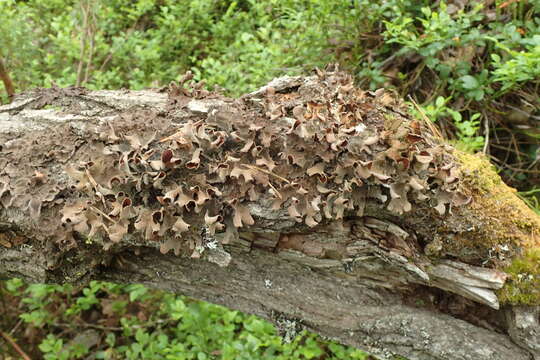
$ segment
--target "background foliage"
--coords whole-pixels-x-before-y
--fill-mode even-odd
[[[256,89],[275,76],[309,73],[315,66],[323,67],[330,62],[339,62],[365,88],[388,87],[411,103],[411,111],[436,123],[444,135],[458,147],[469,152],[482,152],[489,156],[507,183],[518,188],[523,199],[540,211],[540,3],[536,0],[433,1],[429,0],[242,0],[238,1],[218,0],[0,0],[0,53],[18,90],[40,87],[78,85],[93,89],[161,87],[176,79],[187,70],[192,70],[198,80],[205,80],[209,87],[218,86],[231,96]],[[83,289],[45,285],[24,285],[15,279],[2,284],[4,307],[0,323],[4,333],[26,344],[29,352],[51,358],[72,359],[85,357],[90,349],[102,358],[204,359],[209,358],[363,358],[359,353],[305,333],[288,345],[282,345],[271,326],[260,320],[214,306],[163,293],[150,291],[136,285],[122,286],[95,282]],[[98,342],[86,349],[75,345],[77,336],[92,329]]]

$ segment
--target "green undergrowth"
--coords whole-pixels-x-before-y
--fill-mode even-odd
[[[166,359],[174,360],[195,359],[199,360],[212,359],[367,359],[367,355],[358,350],[327,341],[314,334],[303,331],[289,343],[283,343],[272,324],[259,318],[211,304],[164,292],[149,289],[141,285],[122,285],[93,281],[85,288],[77,290],[70,286],[36,284],[28,285],[17,279],[11,279],[0,284],[1,298],[4,306],[0,314],[0,330],[9,334],[31,358],[51,360],[86,359]],[[3,351],[2,355],[17,354],[0,336],[0,347]]]
[[[78,83],[92,89],[115,88],[124,87],[134,89],[169,84],[190,68],[195,74],[196,80],[206,80],[209,86],[218,85],[226,89],[229,94],[238,95],[259,86],[276,76],[304,73],[316,66],[323,66],[334,59],[329,39],[337,36],[346,28],[353,29],[358,10],[348,2],[339,1],[277,0],[258,1],[192,0],[187,1],[165,0],[108,1],[44,0],[19,1],[5,0],[0,3],[0,12],[5,20],[0,25],[6,58],[19,89],[50,85],[68,86]]]

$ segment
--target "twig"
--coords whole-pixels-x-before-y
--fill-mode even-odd
[[[413,76],[405,83],[403,87],[404,89],[408,89],[411,85],[415,83],[421,74],[425,67],[425,62],[423,62],[415,68],[413,72]]]
[[[116,221],[115,221],[110,217],[102,211],[95,207],[94,206],[90,206],[90,209],[102,216],[104,217],[113,223],[116,223]]]
[[[513,150],[509,149],[506,147],[499,145],[495,144],[491,143],[493,144],[489,144],[491,145],[489,146],[497,149],[504,150],[508,152],[513,152]],[[523,152],[520,151],[519,153],[522,155],[526,156],[527,154]]]
[[[509,0],[504,2],[499,5],[498,6],[499,9],[502,9],[514,3],[519,2],[521,1],[519,0]]]
[[[519,108],[513,106],[509,104],[503,104],[493,101],[492,102],[500,106],[505,106],[529,118],[536,120],[540,120],[540,116],[537,116],[527,112]]]
[[[10,102],[12,98],[15,93],[15,89],[12,81],[4,65],[2,58],[0,56],[0,78],[3,82],[7,93],[8,98],[8,102]]]
[[[83,84],[87,83],[89,79],[90,71],[91,66],[92,68],[92,63],[94,52],[95,39],[96,27],[96,22],[95,13],[92,8],[92,10],[91,10],[89,5],[89,11],[91,11],[92,22],[89,26],[88,32],[89,32],[90,39],[89,58],[88,58],[86,66],[84,79],[82,83]]]
[[[489,132],[489,122],[488,117],[484,114],[483,113],[484,117],[485,121],[484,120],[485,132],[485,140],[483,149],[483,153],[486,154],[487,154],[489,147],[489,139],[490,141]]]
[[[280,180],[287,183],[288,184],[290,184],[290,181],[280,176],[269,171],[263,169],[256,166],[245,164],[240,164],[243,166],[254,170],[258,170],[259,171],[275,177]]]
[[[93,328],[98,330],[111,331],[120,331],[124,330],[124,327],[119,327],[107,326],[89,323],[84,321],[82,324],[64,323],[60,323],[56,324],[67,329],[78,329],[79,327],[88,328]],[[135,329],[143,329],[162,325],[167,324],[171,321],[167,319],[156,319],[158,320],[148,322],[144,324],[135,325],[131,325],[130,328]]]
[[[8,308],[6,305],[6,302],[4,294],[4,287],[0,285],[0,298],[2,305],[2,313],[5,313]]]
[[[525,173],[536,174],[540,174],[540,170],[533,170],[520,168],[516,167],[504,162],[496,157],[492,155],[489,155],[489,158],[494,162],[498,164],[498,168],[501,170],[506,169],[510,170],[514,173],[510,176],[509,180],[513,179],[516,173]]]
[[[423,119],[428,127],[432,132],[437,137],[442,139],[443,138],[441,133],[440,132],[427,116],[423,110],[410,95],[408,97],[419,112],[422,116]]]
[[[274,185],[270,182],[268,184],[274,191],[276,196],[280,199],[282,199],[283,198],[281,194]]]
[[[162,143],[167,141],[174,140],[182,136],[182,131],[179,131],[171,135],[166,137],[159,140],[159,143]]]
[[[18,345],[11,336],[2,331],[0,331],[0,335],[8,342],[21,357],[24,360],[31,360],[31,359]]]
[[[103,62],[100,66],[97,72],[99,73],[104,71],[104,70],[106,66],[112,59],[113,55],[116,51],[116,48],[112,49],[111,49],[109,53],[106,57]],[[126,31],[126,37],[128,37],[132,34],[138,23],[139,19],[137,19],[133,25]],[[125,43],[125,38],[124,41]],[[112,43],[111,46],[112,48]]]
[[[85,169],[85,173],[97,194],[101,194],[100,193],[97,182],[95,180],[88,169]],[[101,200],[104,207],[106,208],[106,204],[103,196],[100,196]]]
[[[13,335],[15,332],[19,327],[22,323],[23,321],[21,318],[16,324],[10,331],[9,335]]]
[[[82,81],[84,56],[86,51],[87,34],[88,28],[87,30],[88,24],[88,10],[89,9],[85,8],[84,0],[81,0],[80,4],[83,17],[83,25],[81,31],[81,36],[79,61],[77,69],[76,86],[81,86]]]
[[[84,322],[84,323],[79,326],[77,324],[63,323],[59,323],[56,325],[70,329],[76,329],[80,327],[87,328],[91,328],[99,330],[110,331],[121,331],[124,329],[121,327],[104,326],[100,325],[94,324]]]

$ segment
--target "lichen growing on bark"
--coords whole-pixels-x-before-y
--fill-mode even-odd
[[[63,252],[86,242],[110,246],[161,246],[161,250],[198,256],[203,249],[238,238],[238,233],[259,225],[255,204],[289,216],[285,231],[316,232],[329,223],[348,217],[372,216],[396,222],[413,235],[418,256],[424,256],[419,249],[432,241],[435,246],[424,246],[433,257],[454,259],[474,265],[506,269],[514,257],[524,256],[520,249],[538,246],[538,219],[500,179],[485,160],[458,152],[433,137],[426,124],[412,119],[403,105],[386,91],[366,92],[353,87],[350,77],[339,73],[319,73],[314,77],[287,79],[288,87],[275,89],[271,84],[256,92],[234,100],[204,91],[198,83],[171,85],[167,107],[165,96],[151,91],[152,97],[161,96],[157,107],[108,106],[107,116],[96,115],[86,119],[77,118],[55,128],[56,136],[31,130],[11,139],[7,134],[0,163],[0,204],[24,219],[19,224],[41,229],[35,240],[53,243]],[[69,109],[70,100],[84,96],[84,92],[55,89],[33,112],[59,97],[64,112]],[[80,112],[81,102],[74,102],[71,117]],[[474,200],[467,206],[456,207],[470,198]],[[461,172],[456,166],[456,157],[461,164]]]
[[[101,133],[101,152],[77,166],[68,166],[67,171],[76,182],[74,189],[82,195],[81,201],[64,206],[62,222],[65,228],[92,237],[99,233],[109,239],[105,246],[120,242],[129,234],[138,234],[150,244],[161,244],[162,252],[188,253],[197,258],[214,238],[225,244],[238,237],[238,228],[251,226],[256,222],[247,205],[264,197],[270,201],[272,210],[285,209],[292,220],[308,228],[349,215],[363,216],[366,199],[377,199],[390,214],[399,215],[409,212],[417,203],[433,208],[442,216],[448,208],[467,202],[458,192],[457,167],[447,145],[435,141],[429,130],[419,122],[409,118],[401,103],[384,91],[366,92],[354,87],[350,76],[339,72],[320,74],[302,81],[298,87],[281,93],[270,87],[259,97],[247,97],[233,101],[202,91],[200,84],[184,84],[190,77],[184,77],[181,85],[171,85],[169,113],[181,111],[194,100],[201,101],[213,95],[215,105],[199,116],[181,124],[170,134],[156,133],[145,137],[132,131],[106,125]]]

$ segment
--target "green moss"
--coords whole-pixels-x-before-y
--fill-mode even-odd
[[[455,155],[459,161],[464,166],[461,173],[461,176],[464,182],[468,183],[474,189],[483,194],[491,192],[496,188],[504,184],[493,166],[488,159],[481,155],[473,155],[460,151],[456,151]]]
[[[527,205],[516,196],[516,190],[506,185],[501,179],[488,159],[481,155],[473,155],[457,151],[455,155],[461,165],[460,177],[463,185],[461,190],[473,199],[466,211],[470,212],[467,216],[480,231],[468,233],[466,237],[473,241],[477,247],[481,242],[488,248],[495,245],[512,245],[527,248],[538,246],[537,237],[530,235],[540,232],[540,217],[533,213]],[[501,213],[507,214],[501,218]]]
[[[516,194],[516,190],[506,185],[497,174],[494,168],[484,156],[467,154],[456,150],[456,157],[462,165],[460,176],[463,182],[463,189],[473,200],[466,210],[469,219],[480,230],[462,234],[464,238],[458,238],[458,243],[453,247],[478,248],[484,248],[489,254],[492,249],[505,248],[510,249],[502,255],[511,262],[495,261],[494,265],[508,274],[508,279],[505,285],[499,292],[499,299],[502,303],[536,305],[540,305],[540,217],[531,210]]]
[[[533,305],[540,305],[540,248],[528,249],[523,256],[515,258],[511,264],[505,270],[509,277],[505,285],[499,292],[499,298],[503,303]]]

